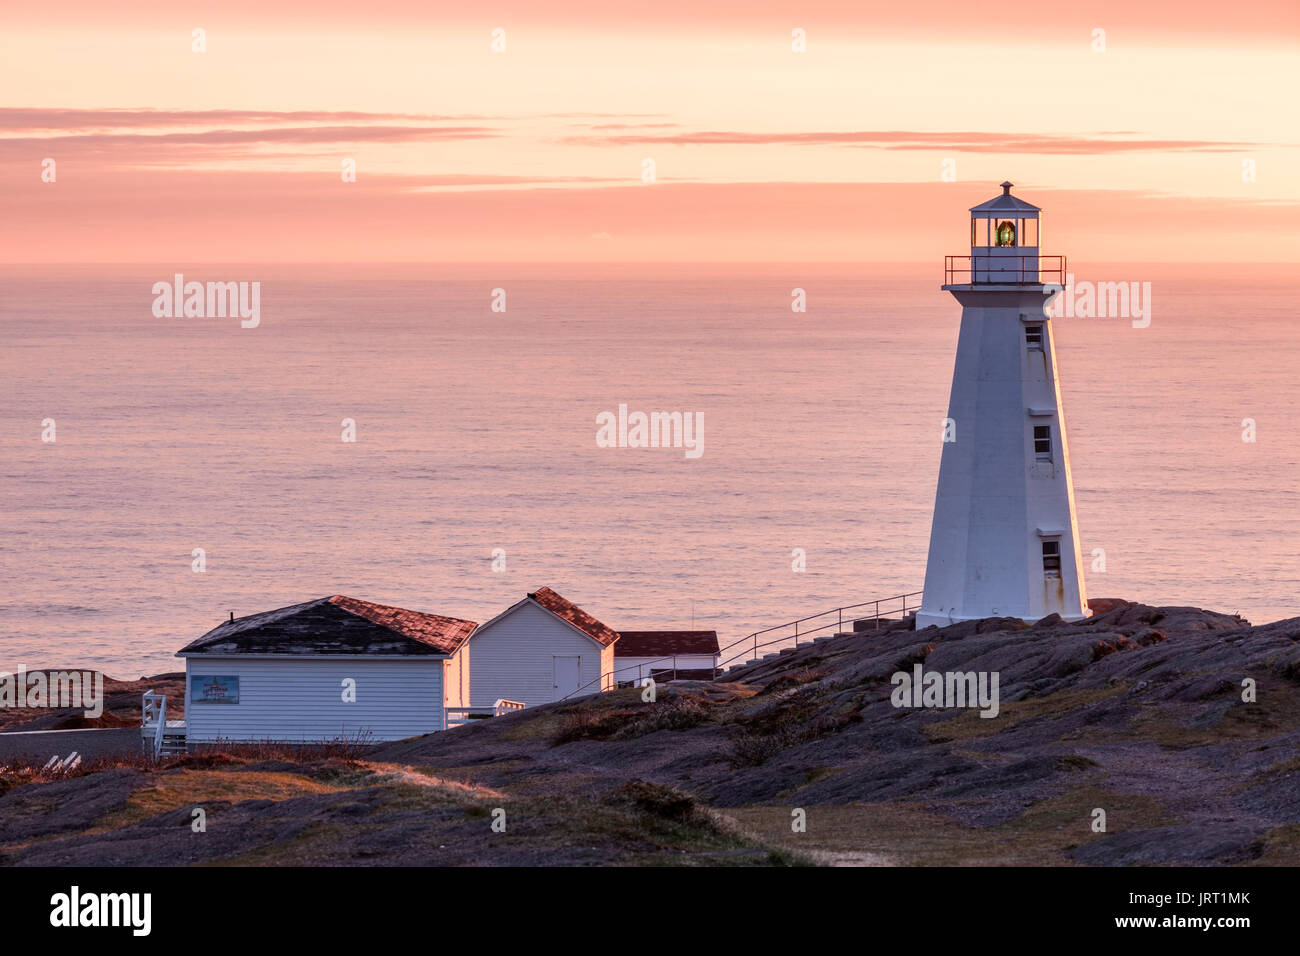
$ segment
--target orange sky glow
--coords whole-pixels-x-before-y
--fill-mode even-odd
[[[5,213],[0,255],[10,263],[171,261],[420,262],[922,261],[962,252],[964,208],[991,196],[1003,178],[1044,209],[1044,251],[1103,260],[1300,262],[1300,117],[1290,100],[1300,81],[1300,6],[1269,0],[1230,10],[1208,3],[1091,3],[1083,10],[1038,3],[737,3],[500,3],[490,7],[397,3],[202,3],[183,8],[134,0],[109,5],[73,0],[52,20],[35,8],[14,11],[0,40],[0,197]],[[356,162],[355,183],[340,176],[346,160]],[[192,50],[195,28],[205,32],[205,51]],[[55,181],[41,180],[46,159],[55,161]],[[794,30],[804,30],[806,51],[793,49]],[[497,28],[504,30],[504,51],[491,48]]]

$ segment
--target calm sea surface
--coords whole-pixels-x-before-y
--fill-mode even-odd
[[[723,642],[806,613],[921,588],[959,313],[931,267],[719,269],[538,269],[189,267],[186,279],[262,281],[261,327],[244,331],[236,319],[155,319],[151,286],[177,269],[161,268],[6,269],[0,309],[0,666],[95,666],[124,679],[181,667],[174,651],[225,619],[336,593],[484,622],[537,586],[550,585],[615,628],[716,628]],[[1238,611],[1257,623],[1296,615],[1300,584],[1298,280],[1279,270],[1075,267],[1079,278],[1153,281],[1153,323],[1141,330],[1123,318],[1058,320],[1058,350],[1084,553],[1105,549],[1106,571],[1088,573],[1089,594]],[[595,417],[623,403],[634,409],[704,413],[704,456],[691,461],[678,449],[599,449]],[[808,313],[791,313],[792,288],[807,290]],[[492,288],[506,289],[507,312],[490,312]],[[342,419],[356,420],[356,443],[340,441]],[[45,418],[56,420],[57,442],[40,441]],[[1242,442],[1243,418],[1256,420],[1257,441]],[[793,549],[806,551],[807,572],[791,571]],[[192,572],[193,549],[205,549],[206,572]],[[505,550],[506,571],[492,571],[493,549]]]

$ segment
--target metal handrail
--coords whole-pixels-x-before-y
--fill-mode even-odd
[[[788,642],[791,635],[785,634],[773,640],[760,643],[758,638],[776,631],[794,627],[795,648],[799,646],[800,640],[831,627],[843,628],[845,612],[871,607],[875,621],[879,623],[882,604],[886,605],[896,601],[901,602],[901,614],[907,615],[909,598],[919,598],[924,592],[918,591],[831,609],[755,632],[725,646],[715,656],[714,674],[733,661],[743,656],[744,651],[723,660],[722,656],[725,652],[741,645],[749,645],[755,656],[749,660],[757,660],[757,650],[776,644]],[[621,671],[645,667],[664,661],[672,660],[675,675],[677,654],[641,664],[615,669],[608,677]],[[800,630],[800,626],[830,614],[837,614],[836,620],[813,628]],[[597,683],[603,682],[607,675],[601,675],[576,689],[560,700],[566,700]],[[920,599],[915,602],[915,608],[920,608]],[[866,619],[867,615],[862,614],[860,619]],[[891,610],[886,606],[886,614]]]
[[[1034,285],[1043,284],[1043,276],[1056,275],[1058,284],[1064,286],[1067,273],[1067,258],[1063,255],[1022,254],[1018,255],[978,255],[974,257],[986,262],[995,263],[997,267],[986,267],[975,271],[971,255],[945,255],[945,285],[960,284],[956,278],[962,274],[968,275],[970,284],[1017,284]],[[1006,279],[1007,266],[1018,269],[1019,279]],[[965,269],[955,264],[963,260],[969,264]],[[1030,259],[1036,264],[1030,269],[1025,268]],[[997,276],[979,279],[981,273]]]
[[[721,660],[723,654],[742,644],[749,644],[755,655],[752,659],[758,659],[758,650],[789,641],[790,635],[785,633],[774,640],[759,642],[758,638],[774,631],[783,631],[794,627],[794,647],[800,645],[800,639],[825,630],[829,627],[844,628],[844,611],[854,611],[870,606],[878,627],[880,623],[880,605],[887,605],[894,601],[902,601],[901,614],[907,615],[907,598],[923,596],[924,591],[910,591],[905,594],[896,594],[892,597],[882,597],[874,601],[864,601],[860,604],[851,604],[814,614],[772,627],[765,627],[725,646],[714,655],[714,676],[728,664],[743,656],[745,651]],[[676,675],[678,653],[668,657],[661,657],[653,661],[620,667],[585,683],[563,696],[559,700],[567,700],[595,684],[602,684],[606,678],[613,678],[617,672],[631,670],[635,667],[639,671],[643,668],[665,661],[672,661],[672,672]],[[813,628],[804,628],[800,632],[800,624],[806,624],[819,618],[824,618],[828,614],[836,614],[836,620]],[[866,621],[867,615],[862,614],[861,619]],[[921,607],[918,599],[914,607]],[[684,670],[698,670],[696,666]],[[889,614],[889,607],[885,607],[885,613]],[[850,621],[855,616],[850,614]]]
[[[904,616],[908,610],[908,599],[922,595],[923,590],[890,597],[831,609],[755,632],[721,649],[719,656],[740,645],[750,645],[749,648],[719,662],[719,669],[752,651],[750,661],[758,659],[758,650],[777,644],[786,643],[792,635],[784,634],[777,638],[760,643],[758,638],[776,631],[784,631],[794,627],[794,646],[798,647],[801,639],[833,627],[843,629],[844,613],[872,606],[874,619],[879,623],[881,605],[901,600],[901,612]],[[837,614],[836,620],[808,629],[799,627],[831,614]],[[919,599],[915,606],[921,605]]]
[[[637,669],[639,674],[640,669],[649,667],[654,664],[672,660],[673,664],[671,671],[675,675],[678,669],[677,664],[677,658],[683,655],[671,655],[634,665],[626,665],[621,668],[616,668],[607,675],[603,674],[596,678],[580,686],[559,700],[567,700],[595,684],[602,683],[608,678],[613,678],[612,682],[616,687],[618,682],[614,675],[622,671]],[[716,663],[718,655],[716,652],[713,656],[715,660],[715,664],[713,668],[715,675],[719,665]],[[702,668],[681,668],[685,670],[699,670]],[[702,655],[686,655],[690,656],[704,656]],[[661,669],[660,673],[668,669]]]

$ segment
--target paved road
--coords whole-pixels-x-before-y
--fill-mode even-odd
[[[55,754],[64,757],[75,750],[86,760],[109,755],[140,752],[142,744],[139,728],[116,728],[112,729],[83,729],[0,733],[0,762],[22,756],[37,757],[42,764]]]

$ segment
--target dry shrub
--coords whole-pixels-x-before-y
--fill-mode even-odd
[[[831,674],[830,668],[823,668],[804,667],[782,676],[764,686],[758,693],[764,695],[795,688],[818,681]]]
[[[731,761],[734,766],[742,768],[760,766],[776,755],[799,742],[797,733],[789,731],[774,733],[758,733],[748,730],[743,730],[733,735]]]
[[[560,729],[553,740],[552,747],[585,739],[607,740],[635,716],[635,711],[625,709],[604,713],[596,713],[587,709],[578,709],[564,715]]]
[[[854,723],[860,722],[864,700],[861,696],[832,708],[828,706],[826,698],[813,687],[806,687],[752,715],[737,721],[740,729],[732,737],[732,763],[741,767],[761,765],[777,753],[802,743],[823,738],[839,732]]]
[[[609,802],[631,803],[644,813],[666,821],[683,824],[692,822],[698,812],[694,797],[673,788],[640,780],[632,780],[611,793]]]
[[[1091,660],[1095,662],[1108,655],[1119,651],[1135,649],[1138,645],[1127,637],[1121,636],[1112,641],[1099,641],[1093,646]]]
[[[683,731],[696,727],[708,720],[712,707],[699,700],[687,697],[676,697],[660,703],[654,704],[634,721],[625,725],[613,735],[615,739],[632,739],[662,730]]]
[[[553,747],[580,740],[622,740],[633,739],[661,730],[684,731],[699,725],[708,719],[713,706],[693,697],[675,696],[662,701],[608,711],[602,713],[583,708],[565,714],[559,731],[553,741]]]

